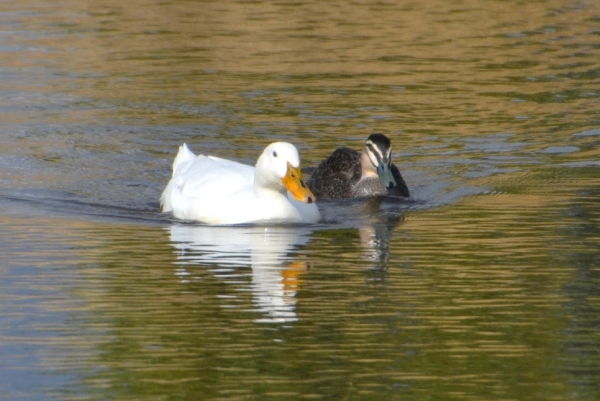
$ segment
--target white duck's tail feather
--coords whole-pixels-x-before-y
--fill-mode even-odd
[[[197,157],[188,147],[185,142],[179,149],[178,153],[174,160],[172,168],[173,172],[173,178],[177,174],[183,174],[189,167]]]
[[[172,178],[167,185],[160,198],[160,203],[162,207],[162,211],[165,212],[172,211],[172,192],[179,186],[181,186],[181,179],[176,177],[186,172],[191,165],[196,160],[197,156],[188,148],[187,144],[184,143],[179,149],[178,153],[174,160],[172,168],[173,169]]]

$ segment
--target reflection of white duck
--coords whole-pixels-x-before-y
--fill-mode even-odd
[[[298,227],[258,227],[254,226],[238,227],[215,227],[184,225],[173,225],[170,230],[172,244],[178,251],[178,264],[187,271],[178,273],[185,277],[190,274],[190,265],[213,265],[214,274],[227,280],[229,277],[239,284],[240,272],[236,268],[252,266],[252,282],[250,287],[255,305],[264,315],[258,322],[288,322],[297,320],[295,296],[300,284],[299,277],[306,269],[306,262],[289,256],[287,254],[298,246],[308,243],[310,231],[306,228]]]
[[[254,167],[216,157],[203,155],[197,156],[189,150],[185,143],[181,146],[173,164],[173,174],[160,199],[163,212],[172,211],[176,218],[199,221],[207,224],[222,225],[261,222],[314,223],[319,222],[320,216],[313,193],[303,183],[299,156],[297,149],[289,143],[277,142],[266,147]]]

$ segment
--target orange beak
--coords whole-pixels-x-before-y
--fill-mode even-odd
[[[294,168],[288,161],[286,175],[281,179],[282,183],[294,198],[298,201],[308,203],[313,203],[316,199],[314,195],[308,188],[303,181],[300,166],[298,168]]]

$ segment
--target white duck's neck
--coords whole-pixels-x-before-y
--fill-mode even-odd
[[[288,192],[282,184],[278,185],[277,181],[273,177],[265,176],[261,171],[258,164],[255,169],[254,178],[254,192],[257,197],[262,198],[268,197],[273,198],[286,198]]]

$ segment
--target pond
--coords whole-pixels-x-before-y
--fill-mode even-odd
[[[0,7],[0,400],[118,400],[424,400],[428,399],[511,400],[598,400],[600,389],[600,5],[587,0],[378,2],[150,1],[7,1]],[[411,199],[317,200],[323,219],[314,225],[213,227],[179,221],[160,211],[158,198],[169,180],[177,147],[186,142],[195,153],[209,154],[253,165],[264,147],[275,140],[296,144],[304,166],[315,166],[340,145],[360,150],[369,134],[382,132],[392,140],[394,160],[411,190]]]

